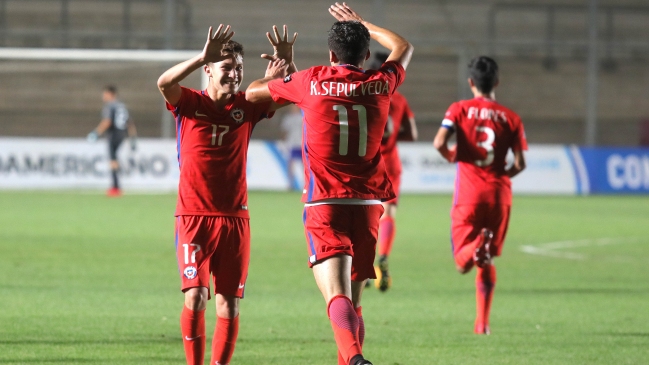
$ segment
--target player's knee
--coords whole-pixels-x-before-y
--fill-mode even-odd
[[[457,265],[456,266],[457,271],[461,274],[467,274],[471,269],[471,267],[464,267]]]
[[[389,217],[394,219],[396,216],[397,205],[389,203],[385,203],[383,204],[384,210],[384,214],[383,212],[382,218]]]
[[[207,288],[198,287],[196,288],[191,288],[185,291],[185,306],[193,311],[197,311],[204,310],[206,307],[208,299],[208,295]]]
[[[216,308],[217,316],[223,318],[235,318],[239,313],[239,298],[232,296],[226,296],[217,294],[215,300],[216,298]]]

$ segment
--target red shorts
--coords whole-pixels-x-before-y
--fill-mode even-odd
[[[352,256],[352,266],[351,279],[356,282],[371,278],[376,278],[373,266],[377,241],[379,221],[384,209],[380,204],[370,205],[353,205],[328,204],[305,207],[303,217],[306,238],[309,255],[309,267],[331,257],[342,254]]]
[[[493,237],[490,252],[492,256],[500,256],[508,227],[510,212],[510,205],[505,205],[480,204],[476,205],[454,205],[451,212],[451,239],[452,249],[454,254],[460,250],[463,246],[472,242],[477,238],[482,228],[487,228],[493,231]]]
[[[214,293],[242,298],[248,271],[250,252],[250,235],[249,220],[245,218],[213,216],[177,216],[176,221],[176,252],[178,265],[182,283],[181,287],[183,291],[195,287],[210,287],[210,272],[212,277],[214,286]]]

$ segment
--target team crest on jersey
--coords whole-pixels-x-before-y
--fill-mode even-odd
[[[197,269],[193,266],[188,266],[184,269],[183,273],[186,278],[190,280],[196,278],[197,274]]]
[[[238,108],[237,108],[233,110],[230,115],[237,123],[241,123],[243,121],[244,117],[244,112],[242,109]]]

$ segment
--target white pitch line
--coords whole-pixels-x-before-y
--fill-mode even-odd
[[[551,257],[576,260],[583,260],[588,258],[588,256],[583,254],[571,252],[560,251],[558,250],[569,248],[576,248],[596,246],[601,246],[626,243],[639,241],[642,237],[608,237],[606,238],[571,240],[551,242],[534,245],[524,245],[520,247],[520,251],[530,254]]]

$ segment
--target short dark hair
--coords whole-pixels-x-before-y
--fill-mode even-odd
[[[361,23],[357,21],[339,21],[334,23],[328,33],[328,44],[329,48],[336,56],[341,63],[355,65],[362,63],[369,49],[370,41],[370,35],[368,29]]]
[[[370,67],[367,68],[370,69],[378,69],[386,62],[389,55],[388,53],[379,51],[379,52],[374,53],[374,56],[372,62],[370,63]]]
[[[231,40],[229,40],[224,46],[222,50],[222,51],[226,53],[236,55],[234,56],[240,55],[243,59],[244,53],[243,45],[235,41]]]
[[[487,94],[491,92],[498,81],[499,77],[499,72],[497,63],[492,58],[485,56],[478,56],[470,61],[469,66],[468,64],[470,77],[477,89],[482,93]]]
[[[114,95],[118,94],[117,93],[117,87],[114,85],[107,85],[104,87],[104,91],[108,92]]]

